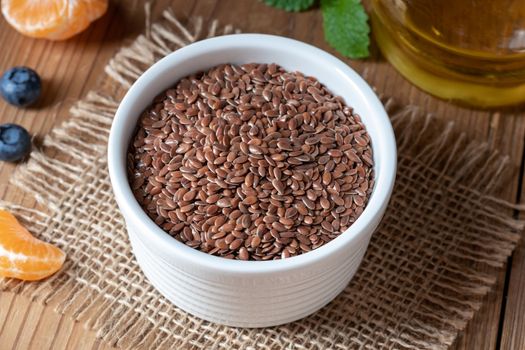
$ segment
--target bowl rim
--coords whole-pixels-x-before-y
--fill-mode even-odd
[[[210,38],[192,43],[169,54],[148,68],[132,85],[122,100],[116,112],[111,128],[108,143],[108,165],[111,184],[120,210],[126,220],[127,228],[132,227],[143,236],[139,237],[146,247],[151,245],[177,255],[195,267],[223,273],[244,274],[265,274],[302,268],[323,260],[338,252],[365,232],[368,225],[372,225],[378,216],[382,216],[391,194],[395,179],[397,163],[397,151],[393,129],[383,105],[370,86],[353,69],[336,57],[316,47],[297,40],[268,34],[232,34]],[[128,107],[134,99],[138,98],[151,78],[198,54],[214,49],[218,50],[236,48],[246,45],[252,45],[255,41],[259,47],[279,48],[285,51],[297,51],[313,56],[319,61],[330,65],[343,77],[352,81],[364,97],[369,109],[374,111],[374,117],[380,121],[375,126],[381,128],[381,152],[385,152],[385,156],[381,158],[381,170],[379,175],[375,172],[375,183],[371,198],[360,217],[344,232],[334,239],[322,246],[307,253],[285,259],[262,261],[249,261],[233,260],[211,255],[185,245],[175,239],[155,224],[141,207],[132,192],[127,176],[125,155],[123,161],[120,155],[124,146],[126,153],[129,141],[122,142],[123,130],[130,127],[127,121],[130,117]],[[374,155],[379,147],[373,145]],[[367,122],[363,121],[368,129]],[[372,139],[373,144],[378,142]]]

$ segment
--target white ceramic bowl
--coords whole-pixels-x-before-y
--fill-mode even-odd
[[[396,167],[396,146],[392,127],[381,103],[368,85],[358,74],[337,58],[317,48],[295,40],[270,35],[250,34],[238,34],[207,39],[182,48],[160,60],[144,73],[132,86],[120,104],[113,123],[109,140],[108,158],[111,181],[118,205],[124,216],[133,250],[139,264],[150,282],[167,298],[179,307],[206,320],[233,326],[250,327],[265,327],[290,322],[309,315],[327,304],[345,288],[359,266],[372,234],[381,220],[393,189]],[[337,238],[318,249],[299,256],[277,261],[247,261],[229,260],[200,252],[177,241],[162,230],[147,216],[133,196],[126,176],[126,152],[138,118],[143,110],[150,105],[155,96],[176,83],[180,78],[222,63],[276,63],[291,71],[299,71],[317,78],[335,94],[341,96],[361,117],[371,137],[374,157],[376,183],[368,205],[357,221]]]

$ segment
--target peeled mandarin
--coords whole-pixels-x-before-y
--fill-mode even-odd
[[[106,12],[108,5],[108,0],[2,0],[2,12],[8,23],[21,33],[30,37],[54,40],[65,40],[79,33],[87,28],[92,22],[100,17]]]
[[[25,227],[24,228],[12,214],[4,210],[0,210],[0,276],[30,281],[40,280],[50,276],[59,270],[63,266],[66,256],[62,250],[50,244],[35,238]]]

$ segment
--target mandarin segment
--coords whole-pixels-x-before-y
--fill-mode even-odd
[[[6,211],[0,209],[0,276],[14,278],[31,281],[43,279],[53,274],[59,270],[64,263],[66,255],[62,250],[50,244],[37,239],[31,235],[27,229],[21,225],[13,215]]]
[[[25,35],[36,38],[43,38],[53,40],[65,40],[79,33],[88,27],[90,23],[102,16],[106,12],[108,5],[108,0],[42,0],[38,1],[30,0],[2,0],[2,13],[9,24],[13,26],[16,30]]]

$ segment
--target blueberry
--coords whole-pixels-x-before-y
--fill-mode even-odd
[[[15,124],[4,124],[0,126],[0,161],[16,162],[26,157],[29,153],[31,149],[31,136],[25,128]]]
[[[33,70],[27,67],[13,67],[5,72],[0,79],[0,93],[7,102],[18,107],[24,107],[34,103],[39,98],[41,91],[41,80],[37,73]]]

